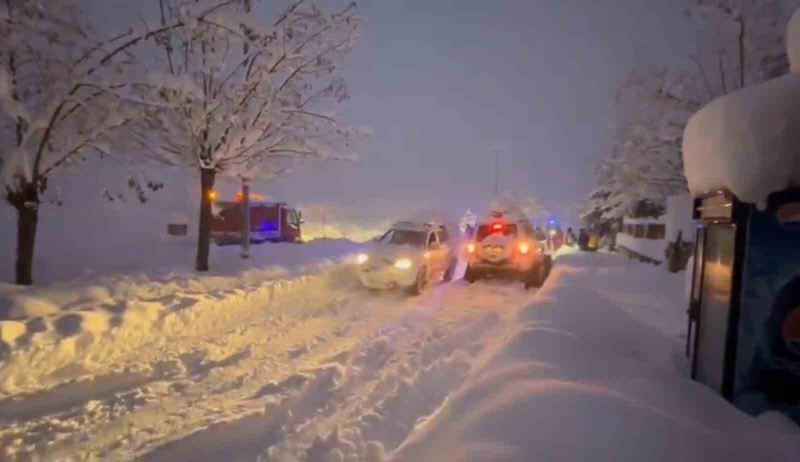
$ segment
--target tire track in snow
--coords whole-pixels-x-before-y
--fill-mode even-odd
[[[467,376],[473,357],[484,348],[478,339],[501,328],[501,315],[479,301],[476,306],[479,310],[462,309],[460,302],[473,297],[475,290],[483,291],[487,288],[467,288],[456,285],[441,288],[425,296],[420,307],[414,298],[406,303],[409,313],[395,325],[385,327],[363,346],[361,354],[374,363],[377,359],[369,353],[386,351],[387,344],[396,347],[389,358],[378,357],[382,367],[365,376],[357,375],[343,386],[347,392],[342,392],[330,412],[300,426],[267,452],[267,460],[372,460],[377,453],[397,447],[408,435],[419,420],[432,413]],[[509,288],[488,289],[508,300]],[[351,369],[359,370],[358,364],[351,364]],[[458,320],[459,314],[467,318]]]
[[[224,460],[251,460],[259,455],[266,455],[268,460],[313,460],[320,455],[344,451],[358,460],[374,445],[391,448],[400,444],[420,419],[433,412],[467,374],[472,356],[481,350],[475,339],[499,328],[500,315],[494,311],[497,296],[507,301],[510,293],[519,296],[519,292],[502,286],[467,288],[457,284],[438,288],[418,298],[372,297],[348,301],[373,311],[399,306],[401,315],[370,326],[355,347],[325,358],[336,362],[288,376],[279,382],[268,382],[249,397],[265,402],[262,410],[210,426],[141,454],[141,459],[155,461],[178,460],[220,460],[213,455],[224,455]],[[460,303],[486,289],[496,297],[465,308]],[[290,360],[302,363],[308,357],[326,349],[318,345],[296,357],[288,356]],[[339,439],[339,427],[343,427],[342,436],[351,436],[355,443]],[[388,416],[375,421],[374,416],[382,414]],[[467,320],[459,319],[466,312]]]
[[[78,413],[58,423],[65,438],[45,452],[29,447],[8,460],[25,460],[26,455],[42,454],[44,459],[62,457],[73,458],[171,460],[249,460],[273,447],[273,453],[296,454],[302,459],[339,449],[349,454],[363,454],[371,439],[390,449],[400,443],[419,418],[432,412],[465,375],[470,358],[482,348],[477,340],[495,326],[503,311],[496,308],[511,300],[510,305],[519,304],[530,296],[514,288],[487,284],[470,286],[458,282],[437,287],[420,297],[409,298],[390,294],[375,296],[360,290],[333,291],[324,298],[303,294],[301,289],[273,301],[263,314],[206,339],[195,353],[179,356],[169,353],[164,360],[178,363],[172,375],[149,376],[139,383],[132,381],[108,390],[112,396],[87,390],[65,405]],[[128,408],[113,405],[120,395],[131,396],[135,403]],[[61,406],[38,408],[43,421]],[[109,416],[106,421],[86,417],[101,411]],[[337,435],[326,440],[328,449],[319,445],[321,435]],[[359,443],[348,449],[347,437]],[[396,415],[397,425],[383,416]]]

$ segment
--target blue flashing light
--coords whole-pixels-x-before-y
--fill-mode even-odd
[[[276,231],[278,230],[278,226],[276,222],[269,221],[265,221],[258,227],[258,231]]]

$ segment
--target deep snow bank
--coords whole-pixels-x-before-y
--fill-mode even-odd
[[[326,297],[331,287],[349,284],[349,265],[340,265],[360,247],[352,242],[333,240],[300,245],[290,244],[254,246],[250,260],[241,260],[236,247],[219,248],[215,262],[215,271],[201,276],[184,268],[179,269],[81,278],[65,283],[28,287],[0,284],[0,316],[0,350],[0,396],[37,391],[66,381],[88,378],[111,371],[120,364],[137,364],[130,360],[146,347],[153,355],[160,349],[180,350],[180,342],[190,337],[198,338],[246,319],[275,299],[292,290],[313,292],[315,296]]]
[[[499,343],[462,390],[451,396],[436,413],[418,426],[406,442],[393,454],[392,460],[504,461],[559,460],[791,460],[800,452],[800,432],[775,414],[759,420],[746,416],[706,388],[683,377],[676,368],[681,366],[678,340],[664,331],[640,321],[635,315],[638,306],[647,310],[645,298],[626,302],[609,298],[603,291],[624,284],[620,278],[635,277],[640,268],[617,256],[580,254],[563,257],[533,304],[518,313],[519,326]],[[652,277],[647,285],[642,279],[630,280],[635,292],[657,291],[661,280]],[[683,295],[677,292],[674,297],[679,302]]]

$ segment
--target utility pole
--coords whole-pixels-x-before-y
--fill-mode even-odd
[[[250,241],[250,217],[250,202],[249,185],[247,179],[242,179],[242,197],[243,219],[243,223],[241,247],[241,258],[245,259],[249,259]]]
[[[495,182],[494,193],[495,197],[497,197],[499,188],[499,163],[500,153],[499,149],[495,149]]]

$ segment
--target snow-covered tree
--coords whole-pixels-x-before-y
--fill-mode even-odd
[[[693,27],[696,40],[690,58],[703,85],[705,101],[749,85],[784,74],[789,70],[784,41],[785,26],[791,14],[798,5],[797,0],[688,0],[687,14]]]
[[[111,134],[129,122],[139,105],[124,78],[131,59],[126,50],[148,37],[147,32],[130,31],[103,39],[85,22],[75,0],[15,0],[0,2],[0,154],[4,197],[16,210],[18,217],[15,279],[18,284],[32,284],[32,265],[40,202],[52,175],[61,169],[80,162],[91,156],[108,154]]]
[[[201,203],[196,267],[200,272],[208,269],[212,191],[217,175],[248,180],[268,178],[284,173],[297,163],[308,159],[349,158],[357,131],[343,124],[333,107],[348,97],[348,91],[338,72],[344,57],[352,48],[361,24],[353,5],[333,13],[323,11],[311,2],[297,1],[276,17],[269,15],[257,4],[243,0],[230,0],[215,6],[215,0],[160,0],[162,28],[176,22],[187,25],[157,35],[150,54],[156,56],[149,66],[154,85],[145,97],[158,103],[147,108],[147,117],[135,125],[132,132],[139,144],[156,160],[167,165],[196,168],[200,175]]]
[[[785,25],[799,0],[687,0],[687,15],[693,28],[695,42],[685,66],[681,69],[635,70],[620,86],[617,94],[611,151],[598,170],[598,186],[583,203],[581,215],[592,224],[605,227],[627,214],[657,214],[664,205],[666,196],[686,190],[681,149],[683,130],[692,113],[714,98],[734,90],[785,73],[788,67],[784,43]]]
[[[686,191],[686,180],[683,174],[681,147],[683,128],[694,111],[698,108],[696,88],[692,84],[691,75],[658,69],[631,73],[621,84],[617,92],[614,122],[612,126],[612,151],[598,169],[598,188],[590,194],[582,209],[582,216],[593,224],[605,226],[618,221],[627,214],[658,214],[665,205],[667,196]]]

